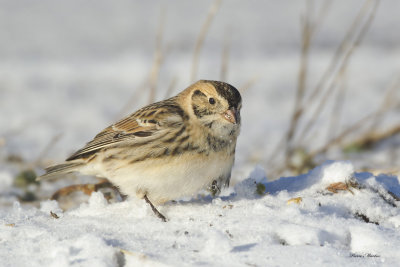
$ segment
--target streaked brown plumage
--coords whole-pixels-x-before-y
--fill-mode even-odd
[[[231,170],[234,160],[236,141],[240,131],[240,120],[241,98],[240,93],[232,86],[224,82],[202,80],[195,83],[176,96],[163,101],[151,104],[137,111],[129,116],[106,128],[84,147],[73,154],[63,163],[46,169],[46,174],[40,178],[48,178],[58,176],[63,173],[78,171],[84,174],[105,177],[118,187],[121,192],[129,196],[134,195],[158,204],[184,196],[192,195],[216,181],[219,186],[229,184]]]

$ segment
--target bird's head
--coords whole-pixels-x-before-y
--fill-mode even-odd
[[[221,134],[226,131],[231,132],[233,131],[238,133],[240,126],[240,111],[242,104],[241,96],[238,90],[230,84],[218,81],[200,80],[189,87],[189,92],[187,96],[190,103],[188,107],[190,116],[204,126],[215,131],[221,131]]]

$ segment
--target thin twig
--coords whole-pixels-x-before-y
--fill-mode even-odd
[[[297,127],[297,125],[301,115],[300,110],[306,88],[306,80],[308,69],[309,50],[310,48],[312,35],[311,16],[311,10],[312,8],[311,1],[306,1],[306,16],[302,20],[302,35],[301,52],[300,65],[299,69],[297,87],[294,106],[293,115],[292,113],[289,129],[286,135],[286,141],[287,147],[286,154],[289,155],[291,148],[291,142]]]
[[[339,135],[332,139],[323,146],[320,148],[315,150],[309,154],[312,158],[313,157],[319,154],[324,153],[330,148],[335,145],[341,143],[344,139],[346,137],[350,134],[359,129],[363,126],[369,121],[377,116],[381,111],[383,106],[385,106],[387,102],[386,101],[386,97],[382,102],[380,108],[379,108],[374,112],[364,117],[344,130]],[[394,134],[397,134],[397,126],[393,129]]]
[[[400,125],[398,125],[391,127],[391,128],[381,132],[369,132],[354,142],[351,144],[357,146],[355,147],[363,148],[367,148],[372,146],[377,143],[390,138],[396,135],[400,134]]]
[[[304,108],[303,99],[305,95],[307,90],[306,85],[306,80],[308,71],[309,57],[309,51],[311,46],[311,42],[314,35],[317,29],[323,22],[329,9],[331,2],[330,0],[324,2],[318,13],[317,19],[313,22],[313,12],[314,2],[308,1],[306,3],[306,14],[302,21],[302,40],[300,64],[296,94],[293,112],[291,118],[289,128],[285,136],[285,140],[278,143],[278,145],[275,150],[281,150],[281,146],[287,145],[285,151],[286,157],[286,161],[288,161],[293,150],[292,145],[292,141],[295,134],[297,130],[298,124],[302,116],[302,112]]]
[[[150,86],[149,97],[148,103],[152,103],[155,102],[155,99],[158,82],[160,70],[164,57],[163,48],[162,50],[163,34],[165,22],[165,9],[162,8],[160,12],[160,18],[159,25],[156,36],[156,42],[153,65],[150,72],[149,83]]]
[[[194,51],[193,55],[192,66],[191,76],[191,80],[193,83],[196,79],[198,68],[200,52],[203,46],[204,41],[211,24],[211,23],[217,12],[221,4],[222,0],[215,0],[213,4],[212,4],[210,8],[205,22],[202,27],[199,35],[196,42]]]
[[[142,96],[144,91],[149,87],[149,96],[148,103],[154,103],[155,99],[159,76],[160,71],[165,55],[168,51],[163,51],[162,46],[163,35],[165,20],[165,9],[161,9],[160,14],[160,21],[156,36],[154,56],[153,64],[152,65],[145,81],[135,90],[133,94],[126,103],[121,109],[118,113],[117,118],[118,119],[126,115],[131,108]]]
[[[400,79],[397,79],[394,83],[393,82],[387,91],[385,96],[380,106],[375,113],[372,114],[370,121],[373,121],[367,131],[356,140],[351,142],[351,143],[357,147],[368,147],[380,141],[391,137],[395,135],[400,133],[400,125],[396,125],[389,129],[385,131],[381,132],[377,132],[376,129],[382,119],[383,114],[384,114],[395,105],[394,98],[395,100],[394,94],[400,86]],[[349,146],[348,144],[343,147]]]
[[[308,55],[311,43],[311,40],[313,32],[316,28],[316,26],[311,26],[312,24],[311,14],[313,1],[307,0],[306,3],[306,12],[304,17],[301,17],[302,26],[301,38],[302,36],[301,49],[300,65],[299,69],[297,86],[295,99],[293,111],[290,120],[289,127],[286,133],[282,138],[277,144],[275,148],[271,150],[272,152],[268,158],[268,162],[272,162],[272,159],[276,158],[276,154],[281,150],[285,149],[285,164],[288,165],[289,158],[292,152],[292,140],[295,134],[297,126],[302,114],[302,103],[306,88],[306,78],[308,66]]]
[[[147,89],[145,88],[148,88],[148,84],[147,80],[143,82],[142,83],[142,84],[134,91],[132,95],[121,109],[117,114],[116,119],[120,119],[122,117],[127,115],[127,114],[134,105],[143,95],[143,91]]]
[[[311,117],[306,124],[306,125],[303,129],[299,135],[298,142],[299,144],[303,143],[305,137],[312,127],[317,121],[318,117],[322,114],[322,112],[326,106],[326,102],[327,102],[337,86],[337,85],[344,75],[344,74],[346,70],[346,65],[343,65],[343,68],[339,71],[337,76],[335,76],[335,78],[331,83],[329,87],[325,92],[325,93],[320,100],[317,107],[314,111]]]
[[[356,31],[365,15],[372,0],[367,0],[362,7],[355,18],[350,26],[341,42],[335,51],[335,52],[329,65],[322,75],[317,84],[312,91],[305,104],[305,107],[308,107],[310,103],[313,103],[315,99],[318,95],[324,86],[328,81],[330,76],[334,73],[341,58],[344,53],[345,49],[348,45],[350,41],[354,36]]]
[[[308,110],[311,105],[312,107],[312,103],[316,102],[315,99],[325,86],[329,79],[335,72],[335,70],[343,55],[348,44],[355,34],[355,32],[364,17],[371,2],[371,0],[367,0],[357,15],[347,32],[345,36],[336,50],[328,67],[323,74],[317,83],[317,84],[303,105],[298,107],[297,114],[299,118],[304,114],[306,107]],[[319,18],[322,19],[328,9],[329,4],[325,3],[326,4],[321,11]],[[301,142],[304,138],[304,134],[309,130],[308,125],[301,135]],[[333,84],[328,88],[334,88]],[[341,74],[343,76],[343,69]],[[292,133],[293,138],[294,133]],[[315,28],[312,29],[315,31]],[[308,124],[311,125],[311,123]]]
[[[322,26],[330,7],[332,2],[332,0],[325,0],[319,10],[317,17],[315,21],[312,25],[311,30],[313,34],[314,36],[319,28]]]
[[[338,89],[338,91],[336,97],[334,101],[333,108],[328,129],[328,140],[332,139],[336,132],[340,123],[341,113],[342,115],[342,109],[344,105],[347,87],[346,84],[345,72],[343,72],[341,79],[341,83]]]
[[[224,42],[222,50],[221,61],[221,69],[220,80],[222,81],[226,81],[227,79],[229,62],[230,52],[230,39],[228,34],[225,34]]]

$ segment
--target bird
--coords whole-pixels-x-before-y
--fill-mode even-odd
[[[233,86],[225,82],[209,80],[199,80],[191,85],[175,96],[146,106],[106,128],[96,135],[90,142],[67,158],[63,163],[45,168],[46,173],[37,180],[59,177],[64,174],[73,172],[105,178],[113,184],[123,194],[129,197],[135,196],[146,201],[157,216],[166,222],[166,217],[158,211],[155,205],[161,205],[166,202],[188,196],[193,196],[203,189],[210,189],[218,191],[223,187],[229,186],[232,168],[234,163],[237,139],[240,132],[242,99],[239,91]]]

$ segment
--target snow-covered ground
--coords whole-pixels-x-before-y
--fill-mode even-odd
[[[0,1],[0,266],[116,266],[179,266],[200,265],[223,266],[284,266],[297,264],[304,266],[382,265],[393,266],[399,263],[400,227],[399,203],[388,192],[400,197],[400,188],[398,175],[360,173],[361,168],[400,171],[400,137],[395,137],[366,152],[349,154],[334,150],[322,157],[318,167],[306,174],[287,178],[271,177],[267,160],[288,127],[296,90],[300,53],[300,18],[305,9],[304,1],[223,1],[206,37],[200,60],[198,79],[220,79],[221,55],[226,39],[231,46],[226,81],[239,88],[254,79],[254,84],[243,93],[242,128],[239,140],[231,187],[218,198],[185,199],[159,208],[170,220],[165,224],[154,216],[150,208],[141,200],[107,203],[100,192],[93,194],[88,201],[64,212],[56,202],[46,200],[58,189],[66,185],[92,181],[91,177],[79,177],[18,187],[14,181],[21,171],[32,168],[38,174],[43,173],[43,165],[61,161],[112,122],[146,104],[148,100],[148,87],[144,87],[153,63],[156,35],[164,9],[163,45],[167,52],[160,70],[157,100],[164,98],[171,83],[175,94],[189,85],[194,45],[212,1],[117,1],[99,0],[95,3],[84,0],[58,1]],[[400,37],[398,33],[400,2],[396,0],[383,0],[364,40],[352,55],[343,83],[347,90],[343,105],[340,130],[379,108],[387,88],[400,74]],[[307,84],[313,88],[329,63],[336,49],[365,1],[333,1],[313,40]],[[317,147],[326,140],[329,114],[316,121],[317,133],[309,138],[309,147]],[[399,106],[387,114],[377,130],[400,124]],[[335,194],[326,189],[330,183],[356,181],[356,186]],[[400,101],[400,90],[396,90],[392,100]],[[256,194],[257,184],[259,190],[265,186],[267,194]],[[22,201],[21,196],[34,198],[32,202]],[[51,216],[50,211],[58,215],[58,220]],[[327,159],[340,161],[323,163]]]
[[[382,265],[396,266],[400,260],[398,249],[400,245],[400,214],[399,203],[387,191],[400,195],[400,185],[397,177],[375,176],[368,173],[355,173],[351,162],[328,162],[304,175],[284,178],[268,183],[261,168],[255,168],[249,178],[238,184],[223,196],[213,199],[209,198],[195,199],[165,205],[159,209],[169,218],[169,222],[162,222],[143,201],[135,200],[108,204],[101,193],[93,193],[89,201],[70,211],[62,212],[56,201],[42,201],[39,208],[23,207],[16,201],[11,209],[0,210],[0,266],[190,266],[194,265],[217,266],[368,266]],[[353,184],[348,190],[331,193],[325,187],[338,182]],[[257,186],[264,185],[266,189],[265,195],[261,190],[256,194]],[[52,217],[50,212],[56,213],[59,218]]]

